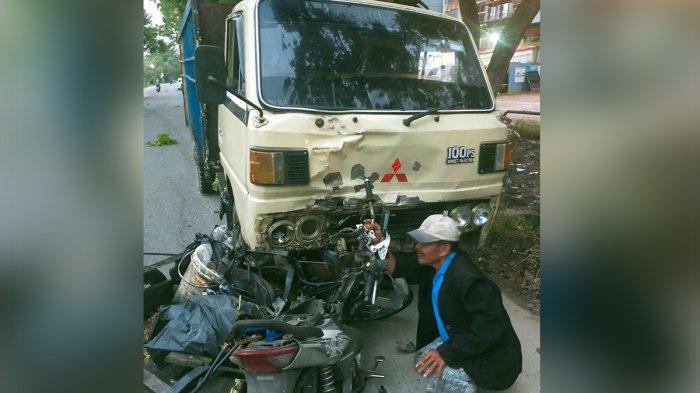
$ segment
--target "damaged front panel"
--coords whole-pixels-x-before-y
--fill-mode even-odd
[[[257,186],[246,179],[245,190],[233,181],[235,201],[244,239],[253,248],[264,246],[271,235],[279,237],[278,246],[287,247],[293,242],[285,236],[285,231],[297,230],[297,220],[305,215],[320,215],[319,219],[306,220],[304,240],[295,244],[304,247],[318,246],[315,225],[330,225],[325,215],[329,211],[346,210],[359,207],[364,196],[363,181],[368,178],[373,182],[374,194],[388,205],[407,208],[422,204],[448,204],[452,202],[489,200],[501,193],[503,172],[479,174],[475,163],[445,164],[449,153],[458,145],[477,149],[483,141],[506,140],[507,129],[489,113],[458,113],[441,116],[440,122],[434,122],[429,116],[416,121],[409,127],[402,125],[400,116],[389,114],[338,114],[333,116],[295,113],[275,113],[268,116],[270,122],[253,133],[248,133],[247,139],[250,147],[308,149],[309,186]],[[289,222],[271,234],[270,225],[286,215]]]
[[[327,236],[343,227],[353,227],[361,222],[361,217],[368,218],[370,214],[364,200],[359,198],[328,197],[314,201],[312,205],[300,210],[266,215],[259,215],[254,225],[257,245],[264,249],[313,249],[327,247],[328,240]],[[499,197],[464,201],[426,203],[417,197],[409,197],[405,195],[398,195],[390,202],[383,201],[376,195],[374,209],[376,215],[380,215],[385,211],[389,211],[389,223],[388,230],[393,237],[392,249],[413,250],[413,242],[405,237],[405,233],[418,227],[425,218],[432,214],[439,214],[451,210],[457,206],[466,204],[473,207],[482,203],[488,204],[494,212],[497,208]],[[479,246],[483,244],[490,222],[482,227],[471,226],[462,232],[481,230]]]

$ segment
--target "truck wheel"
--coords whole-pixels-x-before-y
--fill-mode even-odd
[[[207,169],[205,164],[204,159],[201,155],[197,147],[196,143],[193,143],[194,160],[197,168],[197,175],[200,194],[207,195],[215,193],[212,187],[212,181],[208,175],[210,173]]]

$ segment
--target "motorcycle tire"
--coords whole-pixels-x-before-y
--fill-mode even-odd
[[[394,310],[387,309],[384,313],[380,313],[379,315],[366,318],[359,317],[353,313],[347,308],[343,306],[343,313],[342,320],[348,322],[357,321],[380,320],[392,316],[408,307],[412,303],[414,295],[413,290],[408,286],[408,294],[407,301],[403,304],[401,308]],[[362,300],[364,293],[365,283],[365,279],[358,279],[353,285],[351,292],[355,295],[349,297],[346,301],[347,304],[354,304]]]
[[[318,368],[313,367],[305,370],[300,374],[298,378],[293,393],[320,393],[321,391],[318,375]]]
[[[401,308],[384,313],[376,317],[371,319],[372,320],[379,320],[392,316],[408,307],[411,303],[414,295],[412,290],[410,287],[408,288],[409,292],[407,299],[407,300]]]

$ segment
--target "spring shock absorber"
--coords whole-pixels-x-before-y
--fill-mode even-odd
[[[329,365],[321,367],[320,372],[321,385],[323,393],[334,393],[335,391],[334,371],[332,365]]]

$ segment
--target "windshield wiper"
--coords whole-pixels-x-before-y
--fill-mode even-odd
[[[436,108],[427,110],[423,112],[417,113],[407,118],[402,121],[404,125],[408,127],[414,121],[425,116],[438,113],[440,111],[444,110],[451,109],[457,106],[464,105],[463,103],[458,103]]]

